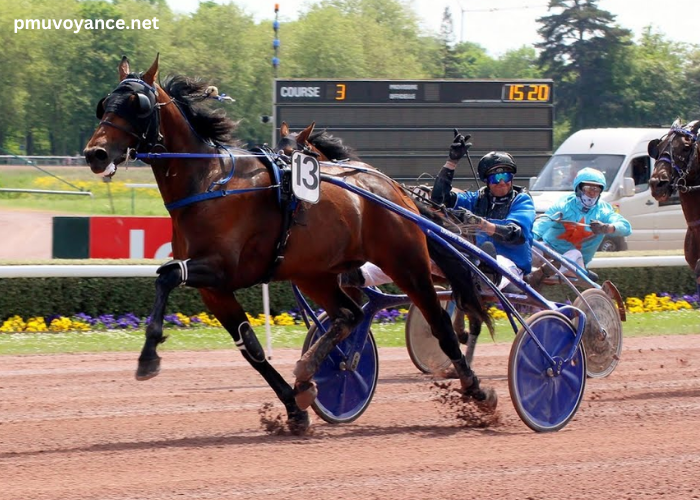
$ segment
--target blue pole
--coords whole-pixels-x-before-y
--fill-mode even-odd
[[[274,9],[275,15],[275,19],[273,23],[274,37],[273,41],[273,45],[274,55],[272,59],[272,63],[274,72],[274,78],[276,79],[278,75],[277,71],[280,61],[278,54],[280,45],[279,34],[279,28],[280,24],[278,18],[279,4],[275,4]]]

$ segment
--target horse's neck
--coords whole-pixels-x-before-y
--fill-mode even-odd
[[[152,162],[151,167],[163,199],[166,204],[203,192],[214,181],[221,177],[221,173],[231,162],[213,158],[196,159],[192,158],[161,159]],[[164,152],[173,153],[220,153],[217,149],[205,143],[193,132],[178,108],[174,104],[161,107],[160,129],[163,139]]]

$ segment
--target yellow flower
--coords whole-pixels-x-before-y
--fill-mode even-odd
[[[175,314],[177,315],[176,316],[181,323],[185,326],[190,326],[191,321],[189,317],[179,312]]]
[[[67,331],[71,329],[71,320],[66,317],[61,316],[52,320],[49,326],[49,330],[55,332],[63,332]]]
[[[43,317],[32,317],[27,320],[25,331],[30,332],[43,332],[48,331],[45,321]]]
[[[26,324],[20,316],[16,315],[11,317],[4,322],[0,328],[0,332],[7,333],[17,332],[21,332],[25,330]]]
[[[507,318],[507,314],[503,311],[499,309],[494,306],[491,306],[488,311],[488,314],[495,320]]]
[[[295,324],[294,319],[290,314],[286,313],[281,314],[274,317],[274,323],[275,325],[284,326],[290,326]]]

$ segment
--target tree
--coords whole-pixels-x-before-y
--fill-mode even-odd
[[[643,30],[640,43],[632,49],[630,86],[624,92],[629,98],[627,114],[635,125],[653,125],[670,124],[677,116],[688,116],[688,112],[697,101],[690,92],[693,66],[685,48],[666,40],[662,35],[653,32],[649,26]],[[696,86],[696,97],[698,91]],[[687,71],[691,72],[686,76]]]
[[[545,75],[555,80],[557,113],[561,118],[570,120],[574,129],[604,125],[619,107],[619,103],[611,100],[623,86],[616,78],[615,68],[625,64],[625,47],[631,44],[631,32],[614,24],[615,16],[597,7],[597,0],[549,0],[549,11],[554,13],[538,19],[542,26],[538,31],[544,41],[535,45],[541,50],[539,61]]]

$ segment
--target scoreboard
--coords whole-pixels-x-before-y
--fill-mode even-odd
[[[470,133],[473,146],[470,151],[474,167],[482,155],[493,150],[507,151],[515,157],[518,168],[517,178],[524,179],[537,174],[552,153],[553,145],[553,82],[549,80],[336,80],[276,79],[274,85],[274,130],[273,145],[279,138],[279,127],[284,120],[292,131],[299,131],[315,121],[317,130],[325,129],[355,149],[363,160],[403,183],[414,181],[423,173],[434,176],[445,161],[455,127],[463,134]],[[467,161],[462,160],[456,174],[456,186],[471,184],[472,174]]]

